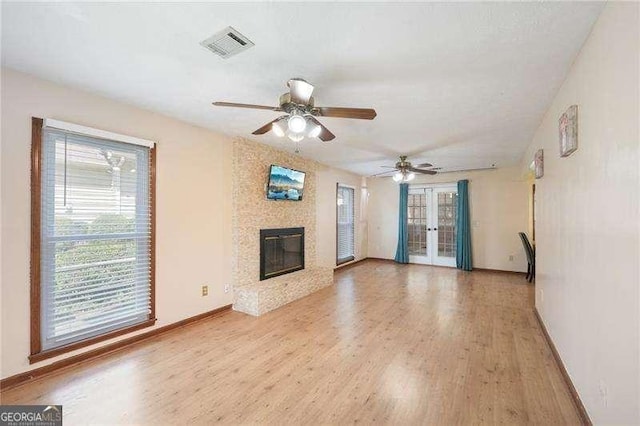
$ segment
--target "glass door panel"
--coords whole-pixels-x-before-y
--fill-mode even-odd
[[[430,244],[428,240],[429,236],[427,229],[430,212],[427,192],[423,189],[410,190],[408,197],[408,244],[409,248],[410,262],[415,263],[430,263]]]
[[[457,201],[457,188],[435,188],[433,192],[435,216],[437,220],[433,227],[434,238],[437,242],[437,248],[434,253],[433,264],[445,266],[455,266],[456,260],[456,223]]]

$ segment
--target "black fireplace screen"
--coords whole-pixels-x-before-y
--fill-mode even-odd
[[[304,269],[304,228],[285,228],[283,229],[268,229],[260,230],[260,280],[264,280],[270,278],[299,270]]]

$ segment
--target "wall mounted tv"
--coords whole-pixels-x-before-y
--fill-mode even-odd
[[[267,199],[274,200],[289,200],[298,201],[302,200],[304,187],[305,173],[303,172],[276,165],[271,165],[267,190]]]

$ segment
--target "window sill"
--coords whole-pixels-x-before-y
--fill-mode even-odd
[[[153,318],[137,324],[119,329],[97,336],[75,342],[62,346],[46,350],[33,354],[28,357],[30,365],[56,356],[92,345],[96,343],[117,337],[129,333],[152,326],[154,325],[157,319]]]
[[[341,265],[352,261],[356,259],[355,258],[354,256],[350,256],[350,257],[342,259],[338,259],[336,263],[336,266],[340,266]]]

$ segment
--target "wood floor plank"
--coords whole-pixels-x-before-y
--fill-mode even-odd
[[[346,424],[580,424],[577,410],[532,312],[534,290],[521,276],[484,271],[467,273],[453,269],[392,263],[370,260],[336,273],[334,285],[256,319],[234,311],[167,333],[117,352],[0,393],[2,404],[63,404],[65,424]]]

